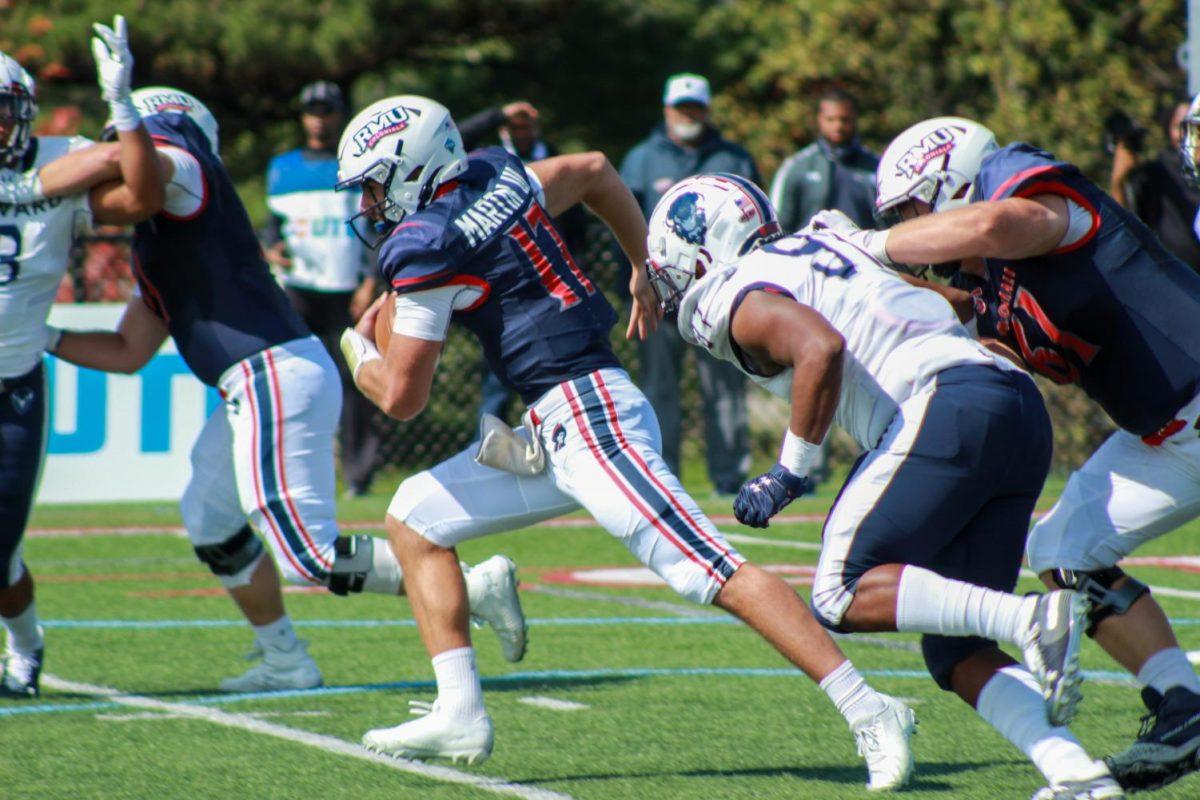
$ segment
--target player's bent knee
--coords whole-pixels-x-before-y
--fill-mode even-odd
[[[969,657],[982,650],[996,648],[996,642],[978,637],[950,637],[929,634],[921,637],[921,649],[927,670],[939,687],[945,691],[953,691],[952,678],[955,668]]]
[[[260,541],[247,524],[221,543],[194,545],[194,551],[201,562],[205,563],[227,588],[236,588],[249,584],[254,570],[266,551]]]
[[[1102,570],[1080,571],[1057,569],[1051,573],[1054,583],[1063,589],[1073,589],[1083,594],[1089,602],[1087,635],[1092,636],[1101,622],[1111,616],[1125,614],[1142,596],[1150,594],[1150,587],[1128,575],[1120,567],[1112,566]]]
[[[344,596],[350,593],[366,592],[393,595],[398,594],[402,583],[402,573],[400,565],[386,540],[364,535],[340,536],[334,543],[334,561],[328,580],[328,588],[333,594]]]

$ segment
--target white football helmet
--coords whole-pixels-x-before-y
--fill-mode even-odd
[[[357,223],[365,217],[376,223],[376,233],[381,235],[403,219],[428,204],[439,186],[460,174],[468,166],[462,138],[447,108],[434,100],[416,95],[400,95],[377,101],[356,115],[344,130],[338,148],[338,190],[361,188],[367,180],[377,182],[382,188],[382,199],[369,208],[365,208],[348,221],[370,247],[379,241],[363,234]]]
[[[648,224],[648,259],[646,265],[650,282],[665,313],[674,312],[692,282],[710,270],[731,264],[761,244],[781,235],[775,211],[766,195],[751,180],[731,174],[717,173],[684,179],[667,191],[656,205]]]
[[[923,200],[931,205],[936,213],[968,204],[971,187],[980,170],[983,159],[998,148],[994,134],[987,128],[968,119],[957,117],[938,117],[915,124],[897,136],[882,154],[876,173],[877,196],[875,214],[882,221],[897,221],[888,213],[909,199]]]
[[[131,99],[140,115],[144,118],[159,114],[174,113],[186,114],[193,120],[205,135],[214,154],[219,155],[218,123],[215,117],[201,101],[187,92],[172,87],[157,86],[142,88],[131,93]],[[110,119],[104,127],[101,137],[103,141],[110,141],[116,138],[116,131]]]
[[[0,142],[0,167],[16,167],[28,149],[33,121],[37,114],[37,109],[34,80],[14,58],[0,52],[0,120],[12,121],[13,126],[6,139]]]
[[[1184,118],[1180,124],[1181,130],[1179,145],[1182,172],[1186,182],[1192,189],[1200,189],[1200,164],[1196,163],[1200,155],[1200,95],[1197,95],[1192,101]]]

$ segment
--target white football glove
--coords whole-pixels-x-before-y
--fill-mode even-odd
[[[531,476],[543,472],[546,464],[545,454],[539,438],[526,419],[526,430],[531,436],[527,441],[500,419],[488,413],[483,413],[480,422],[480,444],[474,460],[479,464],[522,476]]]
[[[136,129],[141,122],[140,117],[131,100],[131,84],[134,59],[129,48],[126,21],[122,15],[115,15],[113,29],[101,23],[93,23],[95,35],[91,41],[93,55],[97,65],[98,82],[102,91],[102,97],[110,104],[110,116],[118,131],[128,131]]]
[[[889,230],[862,229],[844,213],[835,209],[825,209],[814,215],[806,229],[815,232],[828,231],[832,232],[866,252],[882,264],[889,267],[896,266],[886,251],[886,244],[889,234]]]

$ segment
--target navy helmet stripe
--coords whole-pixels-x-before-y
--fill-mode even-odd
[[[314,580],[322,582],[328,575],[328,569],[318,562],[308,550],[285,507],[276,466],[276,455],[274,431],[274,411],[271,399],[268,374],[263,353],[257,353],[249,359],[253,374],[253,391],[255,398],[260,426],[258,447],[260,472],[263,485],[265,504],[263,512],[269,514],[282,533],[288,549],[301,562],[304,572]]]
[[[720,552],[695,531],[690,523],[681,516],[670,502],[651,483],[641,469],[628,454],[610,424],[601,398],[589,379],[585,377],[572,382],[583,406],[588,422],[594,433],[601,452],[652,511],[699,556],[712,566],[725,579],[731,577],[740,564],[732,563],[725,553]]]
[[[728,173],[721,173],[720,177],[733,183],[746,192],[764,220],[774,219],[775,215],[768,197],[754,182],[744,177]]]

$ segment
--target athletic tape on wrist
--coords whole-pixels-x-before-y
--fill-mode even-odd
[[[354,379],[356,386],[358,385],[358,377],[359,371],[363,365],[370,361],[382,359],[382,355],[373,343],[351,328],[345,328],[340,341],[340,348]]]
[[[806,477],[820,449],[820,445],[811,443],[796,435],[788,428],[785,435],[778,462],[797,477]]]

